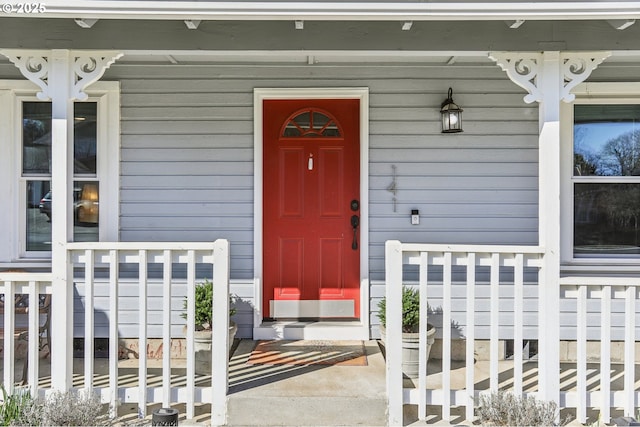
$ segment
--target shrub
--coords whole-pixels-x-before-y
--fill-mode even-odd
[[[402,328],[403,332],[417,332],[420,320],[420,309],[419,290],[408,286],[403,286],[402,293]],[[386,327],[386,298],[383,298],[378,305],[379,311],[378,316],[382,326]]]
[[[47,399],[34,399],[30,403],[15,420],[13,425],[32,426],[48,425],[55,426],[105,426],[110,424],[106,413],[105,407],[96,394],[86,394],[82,392],[61,392],[57,391],[47,396]]]
[[[556,421],[559,413],[557,404],[553,402],[539,401],[532,396],[524,397],[520,397],[508,392],[503,391],[499,391],[486,395],[480,396],[477,414],[482,425],[487,426],[554,426],[559,424]]]
[[[197,284],[195,288],[195,322],[196,330],[207,330],[211,329],[213,314],[212,300],[213,296],[213,283],[205,278],[204,282]],[[235,314],[236,310],[232,307],[229,311],[229,315],[231,316]],[[187,308],[187,299],[185,298],[183,302],[183,307],[185,311]],[[187,315],[186,312],[181,314],[182,318],[186,319]]]

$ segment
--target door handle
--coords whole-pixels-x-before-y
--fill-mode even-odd
[[[358,247],[357,235],[357,231],[359,224],[359,217],[356,215],[352,215],[351,220],[351,225],[353,229],[353,234],[352,249],[357,251]]]

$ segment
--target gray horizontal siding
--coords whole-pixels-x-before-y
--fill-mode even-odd
[[[122,89],[121,239],[126,240],[211,240],[221,237],[229,238],[245,257],[232,261],[232,278],[252,279],[253,157],[253,89],[257,87],[332,87],[365,86],[370,88],[370,128],[371,274],[374,279],[382,277],[382,252],[373,248],[382,246],[387,238],[408,238],[415,241],[522,244],[534,243],[537,239],[537,107],[523,103],[523,93],[497,67],[472,65],[438,66],[427,65],[255,66],[214,65],[183,66],[150,66],[115,63],[104,78],[120,80]],[[465,109],[464,134],[441,135],[438,109],[450,85],[454,88],[454,99]],[[395,213],[389,191],[391,165],[396,165],[398,190]],[[408,210],[417,208],[424,217],[420,226],[408,225]]]
[[[384,278],[384,242],[389,239],[431,243],[536,244],[537,238],[537,106],[523,103],[523,91],[508,80],[499,67],[471,65],[439,66],[426,65],[256,66],[212,65],[182,66],[129,65],[116,62],[103,79],[121,81],[122,126],[120,227],[122,240],[213,240],[224,237],[231,241],[231,279],[244,281],[253,279],[253,88],[267,87],[368,87],[370,91],[370,193],[370,276],[374,281]],[[439,109],[449,86],[454,88],[454,98],[464,109],[464,134],[441,135]],[[396,210],[387,187],[391,182],[391,165],[397,166]],[[410,209],[420,209],[421,225],[411,226],[409,222]],[[377,297],[372,295],[372,334],[377,328]],[[251,325],[251,309],[247,306],[246,321]],[[241,336],[251,328],[241,326]]]
[[[129,279],[120,279],[118,290],[118,320],[119,324],[118,333],[121,338],[139,337],[139,309],[139,293],[137,281]],[[233,281],[230,289],[232,305],[238,311],[231,319],[238,324],[238,337],[251,337],[253,322],[253,284]],[[162,338],[162,325],[166,316],[162,304],[163,286],[161,281],[149,280],[147,304],[148,309],[147,318],[148,325],[147,332],[149,338]],[[109,334],[109,324],[110,320],[109,309],[110,300],[109,293],[109,285],[104,281],[96,280],[94,291],[94,322],[95,326],[94,333],[96,338],[107,338]],[[183,302],[186,291],[186,281],[173,279],[171,290],[171,310],[169,317],[172,325],[171,330],[171,337],[185,337],[183,328],[186,322],[181,316],[183,312]],[[74,304],[74,337],[84,337],[85,295],[84,282],[80,279],[75,281]]]
[[[611,62],[606,60],[596,68],[589,77],[588,81],[593,82],[635,82],[640,81],[640,77],[639,73],[640,67],[640,63],[636,60],[630,60],[622,62]]]
[[[0,56],[0,61],[3,61],[0,64],[0,78],[5,79],[24,79],[24,78],[18,69],[15,65],[9,62],[4,62],[5,58]]]

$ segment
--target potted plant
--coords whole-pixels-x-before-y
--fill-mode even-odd
[[[420,315],[419,308],[420,304],[419,297],[419,290],[403,285],[402,295],[402,368],[405,375],[410,378],[415,378],[418,376],[419,350],[419,331]],[[379,310],[378,315],[380,322],[380,327],[381,339],[384,344],[386,336],[386,298],[383,298],[378,305]],[[427,359],[428,359],[431,347],[435,341],[435,335],[436,329],[432,324],[427,324]]]
[[[213,315],[212,299],[213,297],[213,283],[206,279],[202,283],[198,283],[195,288],[195,330],[194,335],[195,357],[195,373],[207,375],[211,374],[212,327]],[[229,321],[229,351],[237,330],[237,326],[234,321]],[[232,306],[229,311],[229,315],[233,316],[236,311]],[[185,297],[182,308],[187,309],[187,299]],[[185,319],[188,317],[185,311],[181,316]]]

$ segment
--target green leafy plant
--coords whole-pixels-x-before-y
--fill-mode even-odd
[[[556,421],[559,413],[557,403],[538,400],[532,396],[523,397],[507,392],[501,390],[487,395],[480,396],[477,413],[480,423],[485,426],[554,426],[559,425]],[[567,424],[565,422],[560,425]]]
[[[15,422],[15,420],[19,418],[26,408],[32,405],[33,400],[27,388],[16,388],[13,393],[9,394],[6,390],[3,384],[0,384],[0,388],[2,395],[2,403],[0,406],[0,421],[1,425],[6,426],[10,425]]]
[[[406,333],[417,332],[419,327],[420,315],[419,306],[420,308],[419,292],[417,289],[403,285],[402,294],[402,330]],[[386,328],[386,298],[383,298],[378,304],[379,311],[378,314],[379,319],[382,325]]]
[[[213,294],[213,283],[206,279],[201,283],[197,284],[195,288],[195,320],[196,330],[209,330],[212,328],[213,312],[212,302]],[[236,313],[236,308],[231,307],[229,311],[230,317]],[[183,307],[185,311],[187,308],[187,299],[185,298],[183,302]],[[187,313],[185,312],[181,314],[182,319],[187,319]]]

